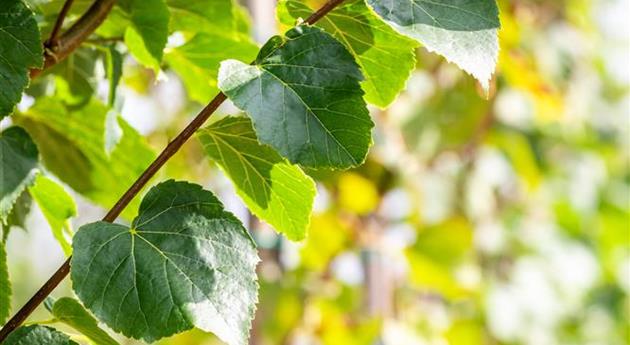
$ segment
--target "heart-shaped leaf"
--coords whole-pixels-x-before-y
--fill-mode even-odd
[[[246,344],[257,297],[257,286],[255,270],[258,259],[253,241],[238,220],[223,207],[213,194],[197,185],[170,180],[153,187],[141,202],[139,214],[130,227],[98,221],[81,227],[74,238],[71,277],[75,291],[84,305],[111,328],[133,338],[141,338],[149,342],[196,327],[214,333],[227,343],[233,345]]]
[[[275,36],[262,48],[254,66],[234,60],[223,61],[219,73],[219,87],[234,103],[251,117],[259,140],[273,147],[292,162],[312,167],[347,168],[361,164],[366,157],[371,141],[371,129],[373,125],[368,112],[359,83],[362,79],[362,74],[352,56],[341,43],[320,29],[307,26],[300,26],[287,32],[284,37]]]

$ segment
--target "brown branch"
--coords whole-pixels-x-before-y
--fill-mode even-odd
[[[58,42],[58,38],[65,19],[74,1],[75,0],[66,0],[60,12],[57,17],[49,38],[44,45],[49,49],[54,49]]]
[[[63,60],[84,42],[96,29],[105,19],[113,7],[115,0],[96,0],[88,10],[64,33],[59,37],[54,45],[45,50],[44,57],[44,65],[42,69],[31,69],[29,77],[34,78],[41,74],[43,70],[48,68]],[[71,0],[65,3],[71,3]]]
[[[203,124],[227,98],[221,91],[214,98],[175,139],[170,142],[158,156],[123,195],[106,215],[102,221],[113,222],[131,201],[155,174],[183,145]],[[49,279],[7,323],[0,331],[0,344],[4,341],[8,335],[21,325],[70,272],[70,257],[62,265]],[[77,47],[98,25],[85,20],[80,24],[80,20],[65,33],[60,41],[60,45],[65,53],[64,57]],[[98,18],[100,24],[110,10],[114,0],[97,0],[87,13],[94,11],[90,18]],[[306,20],[306,24],[313,24],[345,0],[330,0]],[[61,44],[65,36],[65,46]]]

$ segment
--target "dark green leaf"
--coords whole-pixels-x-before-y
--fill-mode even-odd
[[[152,68],[155,72],[159,71],[165,45],[167,41],[168,33],[169,18],[170,14],[164,0],[123,0],[118,3],[128,15],[131,24],[125,31],[124,39],[127,46],[132,55],[142,64],[147,67]]]
[[[0,119],[13,112],[14,106],[20,101],[23,91],[29,83],[29,68],[42,67],[43,53],[38,26],[33,14],[21,0],[0,0],[0,115]]]
[[[8,216],[15,202],[25,189],[33,182],[38,171],[38,151],[36,146],[27,132],[23,129],[19,127],[11,127],[0,133],[0,222],[6,225]]]
[[[274,36],[261,50],[254,66],[234,60],[227,60],[222,63],[219,75],[219,86],[238,107],[246,111],[251,118],[260,141],[273,147],[292,162],[314,167],[348,168],[363,163],[371,142],[371,129],[373,125],[368,112],[359,83],[362,77],[359,67],[344,46],[328,34],[314,27],[301,26],[287,32],[285,37]]]
[[[53,304],[52,313],[56,319],[68,325],[87,337],[96,345],[119,345],[116,341],[98,326],[96,319],[75,299],[67,297],[62,297]]]
[[[70,242],[67,238],[72,236],[71,226],[69,220],[77,214],[76,206],[74,200],[64,189],[64,188],[52,180],[40,174],[36,179],[34,185],[29,188],[29,192],[39,207],[50,226],[54,237],[60,244],[65,254],[69,256],[72,250]]]
[[[241,117],[228,117],[199,131],[198,136],[208,156],[216,162],[227,175],[235,185],[237,193],[255,215],[271,224],[276,230],[283,233],[291,240],[304,240],[309,222],[315,193],[315,186],[313,182],[298,166],[292,165],[271,148],[258,142],[249,119]]]
[[[31,325],[29,326],[21,327],[14,331],[5,341],[2,345],[79,345],[73,341],[66,335],[52,328],[39,325]]]
[[[387,107],[405,86],[406,81],[415,65],[415,56],[414,51],[418,44],[413,40],[399,34],[386,24],[365,5],[364,0],[351,0],[345,2],[326,15],[316,24],[337,38],[352,53],[364,74],[365,80],[361,83],[367,101],[380,107]],[[307,18],[314,10],[298,0],[283,0],[278,5],[279,18],[286,24],[291,25],[299,18]]]
[[[418,0],[367,0],[368,4],[389,24],[400,32],[418,40],[430,51],[434,51],[456,64],[479,80],[484,89],[488,88],[490,79],[494,71],[498,54],[498,43],[497,32],[500,25],[497,6],[495,0],[446,0],[440,1]]]
[[[7,260],[7,255],[4,241],[0,238],[0,325],[4,324],[9,315],[11,308],[11,283],[9,279]]]
[[[122,130],[122,137],[108,155],[106,151],[106,120],[108,108],[94,98],[82,108],[74,110],[53,99],[41,97],[28,112],[15,117],[16,122],[27,128],[40,149],[44,165],[70,187],[97,203],[110,208],[151,162],[155,156],[142,137],[122,119],[117,117],[118,124]],[[128,218],[132,217],[138,205],[137,200],[122,214]]]
[[[152,188],[142,201],[138,215],[130,227],[98,221],[81,227],[74,238],[71,276],[74,289],[84,305],[111,328],[129,337],[142,338],[149,342],[195,327],[213,332],[230,345],[246,344],[257,297],[257,287],[255,269],[258,259],[253,241],[241,224],[233,215],[225,211],[213,194],[197,185],[169,180]]]

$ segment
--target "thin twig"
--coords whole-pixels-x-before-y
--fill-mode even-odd
[[[44,56],[44,64],[41,70],[36,68],[30,70],[30,77],[34,78],[41,74],[46,69],[65,59],[69,55],[87,39],[105,19],[113,7],[115,0],[96,0],[90,7],[67,31],[60,35],[53,47],[46,49]]]
[[[69,12],[74,0],[66,0],[60,12],[57,17],[49,38],[45,44],[46,48],[54,50],[57,45],[62,26],[66,17]]]
[[[177,137],[168,144],[160,154],[121,197],[103,219],[102,221],[113,222],[125,208],[155,174],[183,145],[203,124],[227,98],[221,91],[192,121]],[[7,323],[0,331],[0,344],[4,341],[9,334],[19,327],[59,284],[68,274],[70,270],[70,257],[62,265],[51,277]],[[313,24],[345,0],[330,0],[306,20],[306,24]],[[90,30],[81,30],[76,29],[76,33],[67,37],[68,41],[77,46],[87,38],[85,32]],[[97,0],[91,9],[101,2],[98,13],[102,13],[107,2],[114,0]],[[103,16],[99,23],[105,20]],[[64,36],[73,30],[71,28]],[[82,24],[83,27],[89,24]],[[94,27],[90,32],[94,31]]]

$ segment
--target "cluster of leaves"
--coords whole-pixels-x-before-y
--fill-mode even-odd
[[[72,231],[67,220],[76,215],[74,202],[57,180],[101,206],[110,206],[155,157],[146,140],[118,115],[116,91],[122,72],[122,59],[126,54],[157,74],[168,68],[180,76],[192,100],[205,102],[220,89],[248,117],[227,117],[197,132],[206,153],[231,179],[239,196],[254,214],[294,241],[305,239],[315,194],[314,182],[301,168],[346,169],[363,164],[370,146],[373,125],[366,103],[385,108],[403,88],[415,64],[414,50],[420,43],[470,72],[486,90],[498,55],[498,11],[494,0],[432,2],[421,0],[346,0],[314,26],[300,24],[316,8],[308,1],[285,0],[279,3],[279,18],[291,28],[284,35],[271,38],[259,51],[249,38],[247,16],[232,0],[123,0],[118,2],[90,41],[27,88],[29,69],[42,67],[42,42],[61,6],[58,2],[31,3],[37,14],[21,0],[2,0],[0,12],[0,114],[13,124],[0,134],[0,211],[3,238],[0,255],[0,322],[8,315],[10,290],[6,267],[5,244],[11,225],[21,226],[31,199],[38,203],[65,253],[71,255],[73,289],[85,307],[116,332],[150,342],[194,327],[212,332],[229,344],[246,344],[257,297],[256,266],[258,259],[254,243],[241,223],[227,211],[212,193],[193,183],[169,181],[154,186],[135,207],[128,207],[122,217],[135,218],[130,226],[98,222],[82,226],[71,241]],[[57,307],[61,300],[52,306],[54,317],[80,331],[96,343],[112,344],[81,304],[73,300],[70,307]],[[13,333],[6,343],[73,344],[67,336],[45,326],[28,326]],[[99,60],[110,84],[107,100],[100,100],[96,90]],[[24,91],[36,100],[34,105],[23,111],[14,110]],[[88,5],[80,2],[69,11],[68,24],[76,20]],[[167,46],[169,36],[183,38],[183,44]]]

